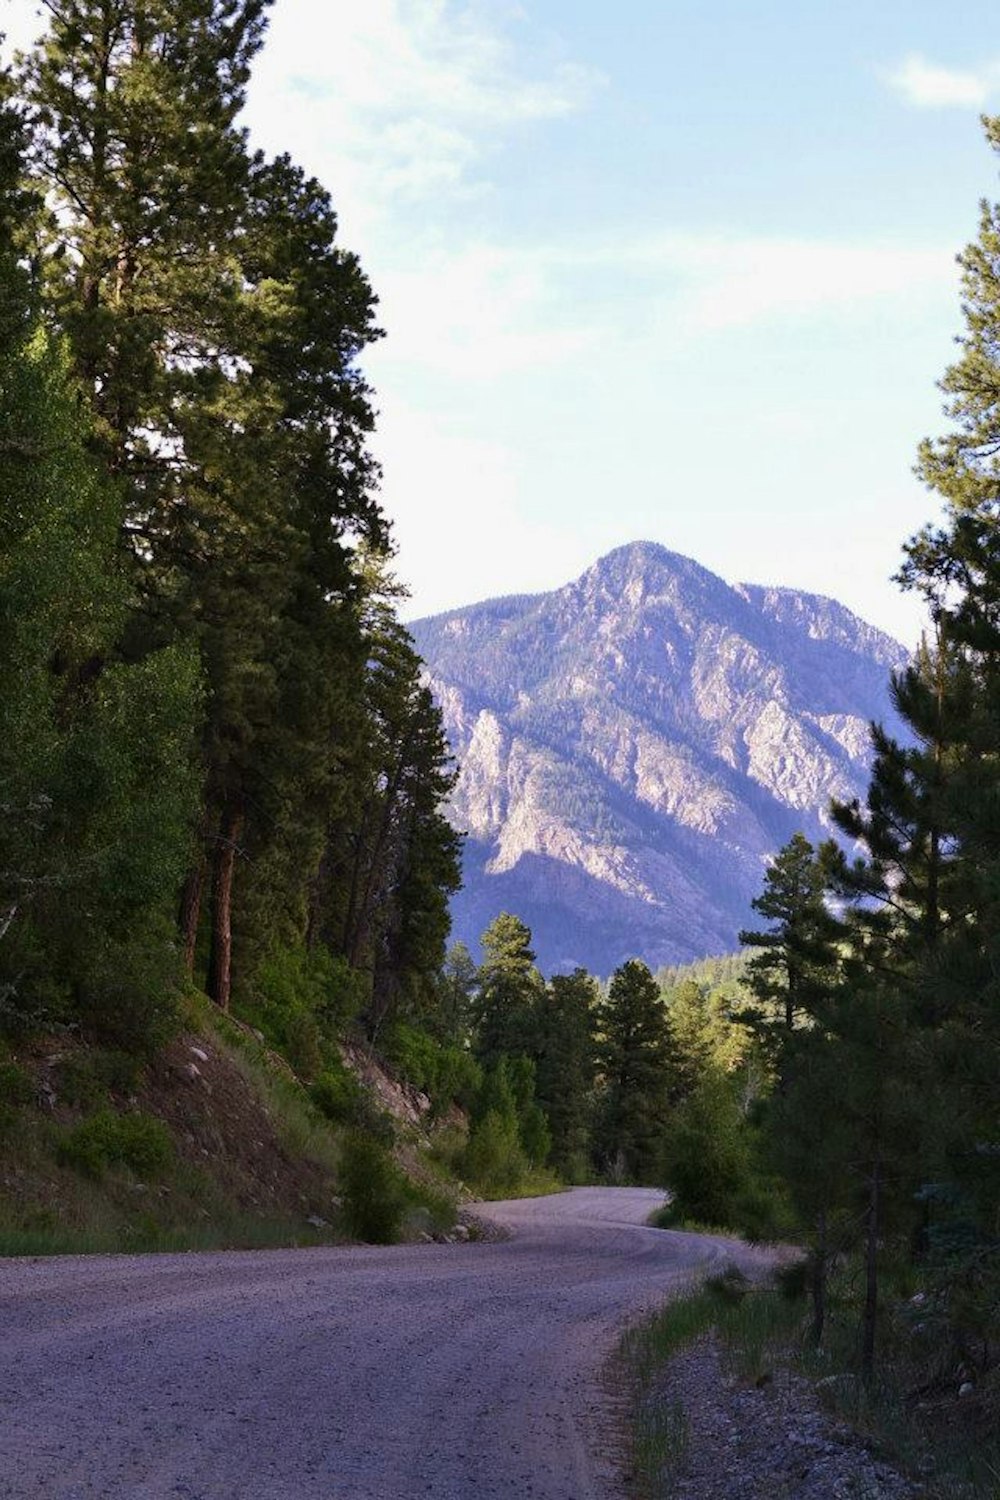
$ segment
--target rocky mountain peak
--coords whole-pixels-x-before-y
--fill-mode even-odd
[[[907,659],[902,647],[833,600],[785,588],[728,584],[701,565],[651,541],[616,548],[571,583],[548,594],[491,600],[411,626],[462,770],[451,810],[467,834],[466,885],[455,906],[456,935],[473,942],[498,909],[513,909],[532,926],[542,966],[554,969],[581,963],[600,973],[637,954],[653,964],[733,949],[769,857],[798,827],[815,839],[829,833],[828,800],[864,794],[868,765],[868,722],[892,719],[888,673]]]

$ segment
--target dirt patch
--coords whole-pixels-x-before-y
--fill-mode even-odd
[[[428,1096],[400,1079],[393,1077],[369,1049],[354,1042],[342,1041],[339,1047],[345,1064],[374,1097],[377,1104],[399,1122],[418,1128],[423,1128],[431,1110],[431,1102]]]
[[[336,1185],[330,1168],[291,1152],[283,1145],[268,1107],[232,1059],[202,1036],[185,1034],[173,1040],[151,1064],[135,1098],[139,1107],[162,1118],[171,1130],[179,1154],[190,1166],[206,1170],[221,1180],[228,1195],[240,1209],[278,1216],[287,1213],[330,1220],[334,1214]]]

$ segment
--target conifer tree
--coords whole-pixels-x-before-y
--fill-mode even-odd
[[[0,1022],[16,1027],[69,1022],[138,1049],[156,1040],[169,1020],[171,983],[180,976],[168,922],[173,890],[188,852],[188,821],[194,806],[191,749],[198,699],[197,662],[177,648],[152,652],[139,664],[121,660],[115,648],[128,615],[128,587],[120,550],[121,493],[87,450],[91,432],[78,400],[63,347],[41,324],[16,239],[24,223],[17,120],[4,110],[0,114],[0,803]]]
[[[996,1337],[1000,1258],[996,1254],[995,1206],[1000,1194],[1000,1121],[993,1059],[1000,1037],[1000,777],[1000,499],[1000,203],[982,202],[979,237],[961,253],[963,326],[958,356],[941,380],[950,427],[944,436],[921,444],[916,472],[944,504],[943,523],[925,528],[909,543],[900,579],[926,599],[939,636],[948,643],[950,672],[943,704],[950,764],[940,800],[947,892],[935,955],[923,964],[921,1021],[934,1027],[925,1039],[923,1083],[933,1082],[940,1099],[936,1114],[946,1133],[947,1172],[929,1177],[925,1199],[933,1192],[954,1205],[952,1226],[954,1277],[971,1276],[980,1288],[981,1321],[976,1334]],[[1000,153],[1000,116],[983,121],[990,146]]]
[[[537,1097],[547,1119],[552,1141],[551,1160],[556,1170],[571,1181],[585,1178],[593,1111],[596,1067],[596,1030],[599,993],[596,981],[581,968],[571,974],[553,976],[537,1003],[534,1032]]]
[[[644,962],[632,959],[615,970],[600,1017],[599,1061],[601,1088],[595,1131],[595,1151],[604,1169],[638,1182],[656,1182],[664,1127],[674,1084],[673,1059],[668,1019],[655,980]]]
[[[535,963],[530,931],[520,919],[509,913],[501,912],[482,935],[483,960],[479,972],[479,986],[474,1007],[474,1051],[485,1068],[493,1067],[501,1056],[533,1056],[535,1041],[535,1013],[544,985]]]
[[[817,852],[802,833],[796,833],[774,858],[765,875],[763,892],[751,902],[755,911],[773,924],[764,931],[741,931],[740,942],[756,950],[746,967],[743,984],[757,1005],[741,1016],[763,1045],[765,1053],[780,1073],[780,1059],[785,1039],[812,1014],[825,992],[839,929],[825,902],[828,873],[838,856],[835,844],[826,843]]]
[[[740,932],[741,942],[757,950],[747,964],[743,983],[754,1003],[739,1014],[756,1039],[775,1078],[777,1095],[764,1115],[764,1133],[773,1160],[783,1167],[795,1204],[810,1227],[814,1339],[819,1343],[825,1320],[826,1281],[830,1252],[830,1218],[836,1206],[833,1180],[809,1154],[816,1145],[816,1111],[802,1086],[802,1078],[819,1071],[813,1053],[813,1038],[840,980],[838,944],[844,931],[826,905],[830,875],[840,862],[839,852],[831,841],[817,850],[798,832],[777,854],[766,872],[763,891],[751,905],[773,924],[768,930]]]
[[[382,546],[385,533],[373,492],[377,473],[364,445],[372,423],[369,393],[354,364],[359,349],[375,335],[372,295],[354,259],[335,244],[336,220],[325,192],[285,160],[252,156],[236,122],[268,5],[259,0],[52,0],[48,35],[24,68],[24,86],[34,114],[34,172],[55,210],[37,231],[49,274],[47,294],[69,335],[79,375],[90,395],[101,452],[124,484],[136,590],[146,609],[125,647],[136,656],[165,640],[196,641],[211,685],[202,748],[205,767],[203,854],[188,876],[181,909],[190,961],[206,895],[212,911],[208,985],[220,1005],[228,1004],[232,981],[233,893],[241,857],[261,862],[299,842],[298,889],[284,904],[304,923],[304,890],[321,849],[330,808],[322,806],[352,728],[339,685],[361,671],[353,544],[359,534]]]

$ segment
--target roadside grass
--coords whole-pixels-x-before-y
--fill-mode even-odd
[[[133,1062],[127,1074],[122,1063],[65,1039],[17,1059],[4,1058],[0,1115],[0,1257],[296,1247],[344,1242],[351,1233],[386,1241],[448,1232],[456,1222],[458,1184],[418,1162],[418,1153],[386,1119],[377,1139],[359,1141],[365,1133],[328,1119],[289,1066],[243,1026],[193,992],[184,1001],[183,1031],[167,1060],[148,1070]],[[353,1198],[343,1192],[353,1159],[366,1150],[375,1157],[354,1174]]]
[[[730,1227],[710,1224],[685,1216],[679,1212],[670,1201],[650,1214],[646,1222],[653,1228],[669,1229],[724,1238],[738,1238],[737,1232]]]
[[[500,1201],[553,1195],[567,1191],[566,1185],[550,1170],[543,1168],[532,1168],[512,1187],[506,1188],[494,1194],[486,1193],[482,1195],[484,1201]]]
[[[791,1370],[812,1382],[822,1403],[851,1427],[887,1461],[919,1478],[928,1500],[996,1500],[1000,1492],[1000,1441],[995,1433],[959,1420],[960,1404],[952,1400],[946,1419],[931,1420],[912,1393],[913,1370],[888,1334],[881,1377],[867,1385],[857,1377],[857,1321],[833,1297],[826,1345],[818,1351],[807,1344],[805,1304],[777,1285],[749,1283],[734,1269],[728,1269],[691,1289],[646,1320],[628,1329],[620,1341],[617,1360],[627,1398],[628,1431],[635,1495],[641,1500],[667,1500],[688,1448],[688,1420],[682,1407],[670,1397],[666,1369],[671,1359],[700,1339],[712,1337],[718,1345],[724,1370],[749,1384],[763,1384]]]
[[[201,996],[196,994],[189,1002],[189,1015],[200,1033],[211,1040],[252,1088],[265,1107],[280,1142],[291,1156],[306,1158],[336,1174],[339,1164],[343,1132],[336,1129],[311,1102],[302,1085],[291,1071],[279,1071],[272,1052],[248,1030],[239,1025]]]
[[[105,1229],[95,1225],[79,1229],[7,1228],[0,1226],[0,1258],[34,1258],[63,1255],[130,1254],[294,1248],[330,1244],[330,1236],[301,1224],[282,1220],[267,1221],[248,1215],[233,1214],[225,1221],[199,1226],[167,1226],[153,1219],[122,1225],[111,1221]]]
[[[75,1138],[73,1129],[31,1112],[8,1124],[0,1144],[0,1164],[16,1162],[16,1181],[10,1167],[5,1167],[6,1190],[0,1191],[0,1257],[266,1248],[328,1243],[337,1236],[331,1227],[310,1225],[301,1215],[286,1213],[252,1213],[235,1202],[215,1175],[176,1158],[150,1176],[121,1161],[82,1170],[74,1152],[65,1148]]]

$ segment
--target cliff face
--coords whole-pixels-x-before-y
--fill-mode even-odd
[[[829,834],[828,799],[863,796],[867,784],[869,719],[894,723],[888,692],[889,672],[907,659],[902,647],[831,600],[791,590],[729,585],[698,564],[647,542],[614,550],[567,587],[546,595],[492,600],[411,625],[462,771],[451,809],[456,825],[468,833],[464,889],[454,904],[455,935],[472,944],[499,909],[513,910],[532,927],[543,970],[583,965],[602,975],[635,954],[655,966],[733,949],[769,857],[799,827],[814,841]]]

